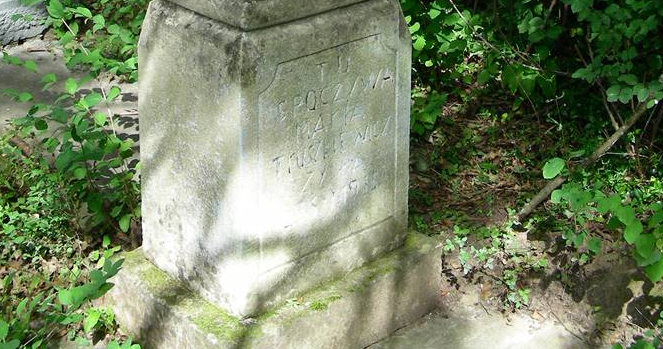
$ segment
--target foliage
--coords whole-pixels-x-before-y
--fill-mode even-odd
[[[586,90],[593,90],[607,101],[607,112],[618,120],[625,107],[611,103],[647,102],[649,108],[663,98],[663,87],[658,79],[663,69],[660,40],[658,36],[662,28],[663,12],[655,1],[635,0],[608,1],[604,0],[503,1],[483,2],[444,0],[401,0],[413,40],[413,65],[415,80],[419,85],[432,87],[439,95],[447,92],[452,99],[468,100],[470,95],[479,97],[485,93],[510,93],[512,112],[522,110],[524,102],[537,116],[542,108],[550,118],[563,125],[565,119],[579,116],[575,107],[581,100],[587,108]],[[414,135],[420,136],[432,127],[422,127],[437,118],[427,113],[415,113],[413,115]],[[601,97],[589,101],[602,109]],[[548,104],[557,105],[553,113],[544,108]],[[560,104],[571,108],[559,108]]]
[[[95,76],[103,71],[115,75],[125,76],[130,81],[137,81],[137,65],[136,48],[138,37],[149,0],[105,0],[101,1],[51,0],[21,0],[25,3],[31,4],[44,2],[49,15],[46,23],[53,31],[63,48],[65,61],[69,67],[80,65],[86,65]]]
[[[35,150],[52,154],[54,167],[67,183],[66,189],[70,197],[74,210],[81,210],[83,202],[91,217],[91,226],[109,226],[117,232],[129,232],[131,220],[140,218],[140,208],[138,204],[138,185],[134,180],[137,168],[131,168],[128,160],[133,154],[133,140],[120,138],[110,111],[106,113],[95,109],[109,103],[119,96],[121,90],[114,85],[107,92],[101,87],[98,92],[81,93],[80,86],[83,82],[69,77],[65,82],[65,92],[51,105],[37,103],[32,106],[26,116],[13,119],[12,123],[16,128],[16,134],[23,138],[39,140],[41,146]],[[8,90],[5,93],[19,100],[32,101],[32,95],[27,92]],[[3,60],[10,64],[28,66],[28,63],[4,53]],[[43,76],[44,87],[48,88],[57,81],[55,75],[50,73]]]
[[[587,226],[592,223],[605,223],[607,229],[614,231],[620,231],[625,242],[633,247],[633,256],[639,266],[643,267],[648,278],[653,282],[659,281],[663,276],[663,215],[663,205],[660,200],[663,195],[663,191],[658,192],[658,201],[650,203],[632,197],[629,203],[616,193],[607,193],[602,190],[603,183],[598,182],[592,187],[586,188],[579,184],[571,182],[551,194],[551,203],[564,205],[565,213],[568,217],[573,219],[576,228],[568,231],[564,234],[565,239],[570,242],[577,248],[586,243],[589,250],[594,254],[600,253],[601,240],[599,236],[590,237]]]
[[[65,189],[67,184],[58,171],[52,170],[35,158],[24,156],[19,149],[10,145],[4,137],[0,142],[0,179],[0,220],[2,224],[0,248],[0,343],[7,348],[27,347],[40,348],[48,346],[50,340],[68,332],[71,338],[96,331],[109,332],[115,331],[112,312],[107,309],[90,307],[90,301],[100,297],[113,286],[107,281],[118,272],[123,260],[112,261],[112,256],[120,247],[110,247],[110,240],[105,238],[100,250],[93,250],[88,256],[84,255],[86,249],[73,233],[77,231],[76,214],[72,200]]]

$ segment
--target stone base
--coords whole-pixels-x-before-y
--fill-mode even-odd
[[[147,260],[140,249],[125,254],[124,268],[112,281],[117,285],[102,299],[105,304],[112,307],[121,326],[145,348],[363,348],[389,335],[398,329],[416,320],[437,307],[441,282],[441,247],[437,240],[418,234],[409,234],[404,246],[363,267],[357,269],[340,278],[321,285],[298,298],[294,298],[278,308],[254,318],[242,319],[234,317],[190,291],[182,284],[166,275]]]

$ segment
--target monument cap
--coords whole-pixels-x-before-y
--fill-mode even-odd
[[[168,0],[171,2],[210,18],[241,29],[247,31],[263,28],[304,18],[363,1],[364,0]]]

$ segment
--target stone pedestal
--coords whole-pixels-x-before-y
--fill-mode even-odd
[[[405,245],[337,279],[329,281],[254,318],[241,319],[233,316],[189,290],[185,284],[172,278],[149,262],[141,249],[124,255],[125,260],[122,271],[112,280],[116,285],[105,297],[104,302],[113,306],[117,320],[126,331],[145,348],[183,349],[234,348],[270,349],[279,348],[315,349],[322,348],[363,348],[386,337],[400,328],[415,321],[438,306],[441,281],[441,243],[429,237],[413,234],[407,237]]]
[[[334,281],[344,283],[349,275],[364,270],[381,258],[406,255],[414,271],[417,262],[434,273],[416,276],[433,280],[429,285],[404,284],[411,276],[392,270],[365,280],[387,279],[373,287],[371,293],[386,294],[377,305],[368,293],[355,293],[351,302],[329,311],[330,329],[316,333],[315,329],[325,327],[324,317],[308,318],[294,327],[283,323],[289,316],[264,326],[270,339],[260,343],[277,343],[279,335],[308,328],[297,341],[313,346],[320,336],[331,336],[341,343],[364,346],[429,310],[436,294],[439,260],[434,254],[407,254],[403,245],[407,224],[407,209],[411,40],[397,0],[205,0],[154,0],[150,5],[139,42],[143,236],[145,241],[137,264],[156,270],[161,280],[175,280],[194,293],[170,303],[159,290],[144,288],[136,268],[119,278],[117,289],[130,296],[139,310],[130,311],[115,292],[119,317],[134,332],[147,326],[171,328],[164,319],[141,316],[144,304],[160,304],[158,314],[185,301],[221,309],[229,321],[260,318]],[[343,339],[338,329],[361,318],[377,330]],[[198,328],[197,317],[178,315],[174,323],[191,321]],[[400,289],[413,291],[408,294],[393,293]],[[136,287],[146,293],[141,299]]]
[[[327,280],[358,267],[401,245],[407,222],[410,65],[410,37],[396,0],[346,1],[315,0],[295,1],[166,1],[152,1],[140,37],[140,101],[144,252],[148,259],[165,272],[189,284],[205,298],[240,317],[255,315]]]

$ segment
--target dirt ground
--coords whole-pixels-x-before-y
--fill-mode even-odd
[[[520,117],[515,120],[500,122],[489,115],[477,116],[477,109],[451,105],[445,108],[445,127],[435,132],[427,139],[412,144],[410,208],[414,229],[425,227],[432,235],[441,234],[443,240],[454,236],[454,226],[460,225],[472,227],[508,225],[509,211],[519,210],[534,193],[545,184],[537,167],[547,156],[541,149],[552,149],[553,142],[559,142],[559,134],[551,131],[554,126],[531,117]],[[660,310],[651,306],[660,303],[663,291],[654,287],[636,267],[626,248],[618,243],[604,246],[601,253],[582,266],[572,262],[559,233],[546,230],[545,226],[539,225],[519,232],[523,253],[548,259],[551,263],[542,271],[528,273],[527,277],[519,279],[517,286],[531,290],[529,305],[516,310],[504,306],[504,286],[500,284],[498,272],[472,270],[469,274],[462,266],[456,251],[443,256],[443,297],[446,310],[463,306],[469,295],[475,295],[475,306],[488,314],[501,314],[507,321],[515,315],[525,315],[542,324],[552,322],[562,325],[566,331],[590,348],[611,346],[616,343],[629,344],[648,328],[654,328]],[[615,242],[620,238],[607,236]],[[470,235],[469,245],[475,243]]]

